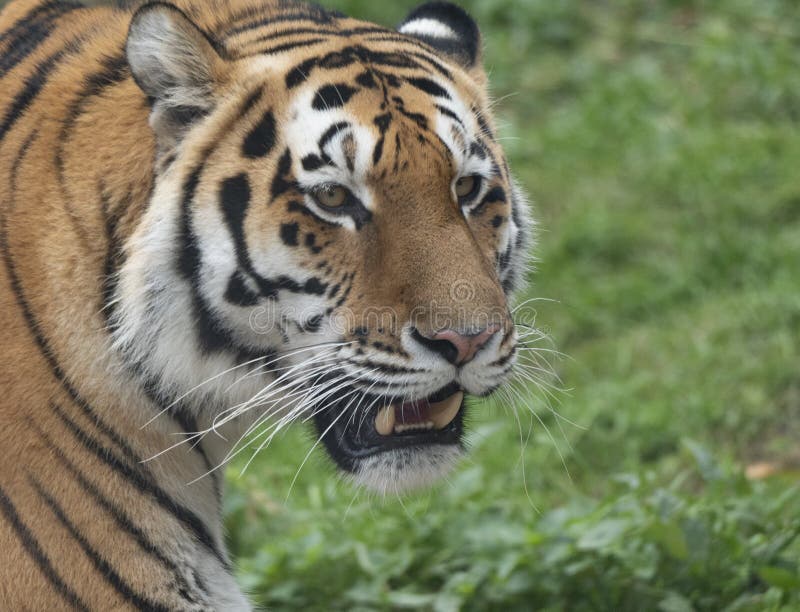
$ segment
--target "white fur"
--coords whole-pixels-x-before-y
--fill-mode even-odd
[[[454,30],[444,23],[435,19],[429,18],[419,18],[404,24],[399,30],[402,34],[421,36],[426,36],[436,38],[456,39],[459,37]]]
[[[436,483],[453,470],[464,453],[456,446],[434,446],[417,449],[400,449],[382,453],[362,460],[357,471],[348,478],[355,483],[383,495],[397,495],[427,487]]]

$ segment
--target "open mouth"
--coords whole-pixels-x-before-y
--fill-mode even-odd
[[[421,449],[436,445],[460,446],[463,431],[464,393],[456,384],[452,384],[423,399],[410,401],[399,398],[378,403],[378,399],[365,396],[359,404],[374,407],[364,411],[347,411],[347,405],[336,405],[315,415],[315,425],[331,457],[345,470],[354,471],[359,460],[397,449]]]

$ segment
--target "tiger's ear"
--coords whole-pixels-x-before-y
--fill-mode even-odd
[[[170,148],[179,142],[186,129],[214,108],[216,91],[224,63],[216,44],[179,9],[169,4],[155,2],[142,6],[134,15],[129,29],[126,47],[126,54],[134,79],[152,103],[151,124],[156,134],[161,150]]]
[[[481,39],[478,25],[465,10],[454,4],[447,2],[428,2],[414,9],[398,27],[400,33],[415,37],[429,45],[473,74],[483,72],[481,65]]]

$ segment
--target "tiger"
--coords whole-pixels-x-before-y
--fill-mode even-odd
[[[393,495],[430,485],[448,473],[464,453],[466,397],[485,397],[510,381],[522,344],[509,305],[524,282],[535,230],[528,200],[511,173],[493,118],[479,28],[471,15],[452,3],[430,2],[413,9],[394,30],[294,0],[176,0],[87,7],[68,0],[13,0],[0,12],[0,389],[0,610],[251,610],[251,603],[237,583],[223,533],[221,467],[242,449],[259,450],[290,423],[305,422],[341,476],[380,494]]]

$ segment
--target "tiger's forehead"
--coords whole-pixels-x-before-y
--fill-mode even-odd
[[[233,25],[221,33],[223,44],[233,59],[242,61],[251,75],[266,73],[283,76],[283,85],[291,95],[296,88],[309,81],[318,82],[335,77],[344,77],[369,69],[373,74],[382,76],[391,84],[399,78],[427,75],[444,82],[472,105],[482,107],[487,100],[484,87],[476,82],[459,66],[448,61],[420,40],[377,25],[326,12],[312,21],[290,27],[281,16],[265,17],[255,22],[260,25],[244,30]]]
[[[295,172],[300,176],[315,173],[313,182],[328,180],[351,185],[360,182],[385,159],[397,167],[403,146],[410,150],[429,143],[438,148],[457,172],[462,170],[483,171],[480,167],[467,168],[472,157],[491,144],[483,142],[484,91],[458,68],[449,66],[421,43],[403,35],[353,20],[345,20],[361,26],[339,30],[330,39],[303,46],[291,46],[284,42],[281,50],[250,55],[244,60],[254,78],[269,71],[268,94],[279,107],[279,122],[295,161]],[[266,36],[272,42],[275,33]]]
[[[395,172],[413,155],[427,157],[438,153],[442,163],[456,173],[466,168],[470,159],[482,145],[477,145],[480,129],[469,108],[454,88],[432,76],[389,77],[369,67],[353,71],[337,71],[325,78],[320,74],[298,85],[285,110],[282,128],[297,165],[296,173],[302,184],[305,175],[311,184],[326,180],[347,184],[352,187],[388,166]],[[415,164],[417,172],[420,168],[433,171],[433,166]]]

